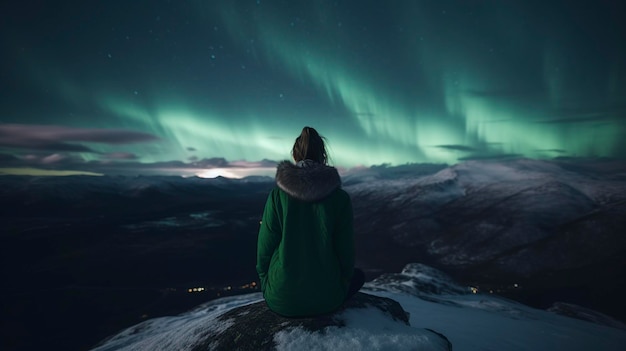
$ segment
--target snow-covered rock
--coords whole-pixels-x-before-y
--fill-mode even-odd
[[[150,320],[130,328],[107,340],[95,350],[249,350],[448,350],[452,350],[452,346],[445,336],[431,330],[410,327],[408,315],[397,302],[391,299],[358,292],[337,312],[324,316],[301,318],[287,318],[278,315],[269,310],[258,294],[247,295],[240,297],[218,300],[180,316]]]
[[[207,303],[179,316],[156,318],[131,327],[104,341],[94,351],[128,350],[343,350],[450,350],[453,344],[456,351],[501,350],[513,351],[534,350],[586,350],[621,351],[626,343],[626,331],[615,326],[603,325],[529,307],[491,294],[471,293],[442,272],[422,264],[408,264],[401,273],[385,275],[367,284],[343,309],[331,315],[314,318],[283,318],[269,311],[263,301],[260,293],[224,298]],[[597,322],[599,314],[588,309],[583,312]]]
[[[416,263],[412,263],[405,266],[400,273],[386,273],[365,284],[365,287],[374,291],[385,291],[405,293],[420,297],[438,295],[461,295],[471,293],[469,288],[461,286],[445,273],[423,264]]]
[[[413,327],[434,329],[446,336],[457,351],[500,350],[514,351],[533,350],[566,350],[571,351],[582,350],[622,350],[626,344],[626,330],[621,329],[622,323],[595,311],[570,304],[558,304],[548,311],[533,308],[492,294],[472,293],[469,287],[465,288],[441,271],[422,264],[409,264],[399,274],[386,274],[366,284],[363,290],[379,296],[389,297],[399,302],[410,315],[410,322]]]

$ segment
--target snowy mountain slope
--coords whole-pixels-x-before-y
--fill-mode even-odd
[[[414,264],[408,266],[400,273],[385,275],[367,284],[362,291],[398,301],[410,315],[410,326],[397,324],[375,308],[357,309],[348,309],[341,314],[345,327],[327,327],[321,333],[295,328],[285,328],[273,335],[277,350],[433,350],[442,347],[429,333],[424,333],[424,328],[435,330],[448,338],[456,350],[612,350],[622,350],[626,342],[626,330],[599,325],[532,308],[491,295],[472,294],[469,289],[461,286],[441,272],[424,265]],[[239,307],[255,303],[263,299],[259,292],[212,301],[184,314],[150,320],[121,332],[95,349],[99,351],[112,350],[176,349],[180,350],[193,349],[202,334],[230,328],[236,319],[219,320],[220,316]]]
[[[411,326],[431,328],[445,334],[454,346],[454,350],[621,350],[626,343],[626,329],[615,328],[566,317],[546,311],[536,309],[490,294],[473,294],[469,288],[464,289],[444,274],[430,267],[418,264],[410,264],[399,274],[386,275],[366,284],[365,290],[378,295],[392,298],[399,302],[410,315]],[[610,324],[619,326],[621,323],[600,314],[604,318],[608,318]],[[431,285],[430,289],[423,288]]]
[[[487,276],[510,275],[512,279],[531,277],[548,269],[557,270],[576,269],[600,263],[626,253],[626,237],[621,233],[626,232],[626,181],[615,176],[615,162],[610,163],[611,172],[605,173],[602,167],[596,171],[590,166],[583,172],[565,162],[518,159],[498,162],[480,161],[468,161],[422,177],[408,177],[380,180],[374,184],[354,182],[345,188],[351,195],[354,203],[357,240],[360,252],[368,253],[380,250],[397,253],[392,258],[374,254],[360,255],[364,266],[398,265],[397,261],[426,261],[441,267],[466,271],[472,269]]]

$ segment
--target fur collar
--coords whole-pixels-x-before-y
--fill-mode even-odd
[[[277,166],[276,180],[277,186],[291,196],[297,199],[309,202],[319,201],[331,194],[336,189],[341,186],[341,181],[336,168],[328,166],[309,160],[304,160],[295,165],[289,161],[282,161]]]

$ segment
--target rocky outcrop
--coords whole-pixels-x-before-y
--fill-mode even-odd
[[[426,350],[452,351],[452,345],[445,336],[432,330],[410,327],[409,315],[396,300],[359,292],[339,310],[331,314],[306,318],[285,318],[270,311],[259,293],[235,296],[213,301],[181,315],[151,319],[127,329],[105,340],[93,350],[99,351],[128,350],[305,350]]]
[[[358,293],[347,302],[343,308],[333,314],[304,318],[287,318],[276,314],[268,309],[264,301],[260,301],[252,304],[233,309],[223,314],[216,319],[216,323],[229,326],[225,328],[211,331],[192,350],[273,350],[280,346],[278,341],[296,342],[298,337],[304,340],[309,338],[303,336],[307,334],[312,335],[317,334],[321,338],[325,336],[333,339],[333,343],[341,343],[343,328],[349,335],[353,335],[353,331],[347,330],[355,327],[349,322],[353,319],[347,316],[346,311],[374,310],[383,315],[400,329],[410,328],[409,317],[399,303],[391,299],[362,293]],[[421,340],[422,345],[415,345],[415,349],[436,350],[452,350],[451,343],[441,334],[429,330],[412,328],[421,339],[428,339],[427,343]],[[375,322],[371,326],[378,324],[387,332],[393,332],[389,326],[383,327],[385,323]],[[376,330],[368,330],[367,334],[376,333]],[[292,331],[297,331],[301,335],[293,335]]]
[[[365,287],[373,291],[388,291],[399,292],[423,298],[435,295],[459,295],[470,294],[470,290],[466,287],[460,285],[444,272],[420,263],[410,263],[405,266],[400,273],[386,273],[365,284]]]
[[[100,351],[123,350],[271,350],[378,350],[382,349],[403,350],[426,350],[449,351],[452,347],[446,336],[431,330],[411,327],[408,314],[397,301],[388,298],[362,293],[358,293],[339,310],[331,314],[305,318],[286,318],[271,312],[259,294],[244,295],[214,301],[182,315],[152,319],[127,329],[101,343],[95,350]]]

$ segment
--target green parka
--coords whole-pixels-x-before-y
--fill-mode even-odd
[[[340,179],[336,169],[308,160],[294,164],[286,160],[278,164],[276,177],[277,187],[271,191],[266,203],[259,233],[257,251],[257,269],[264,297],[270,309],[283,316],[308,316],[328,313],[341,306],[346,296],[354,268],[354,245],[352,205],[349,195],[340,188]]]

